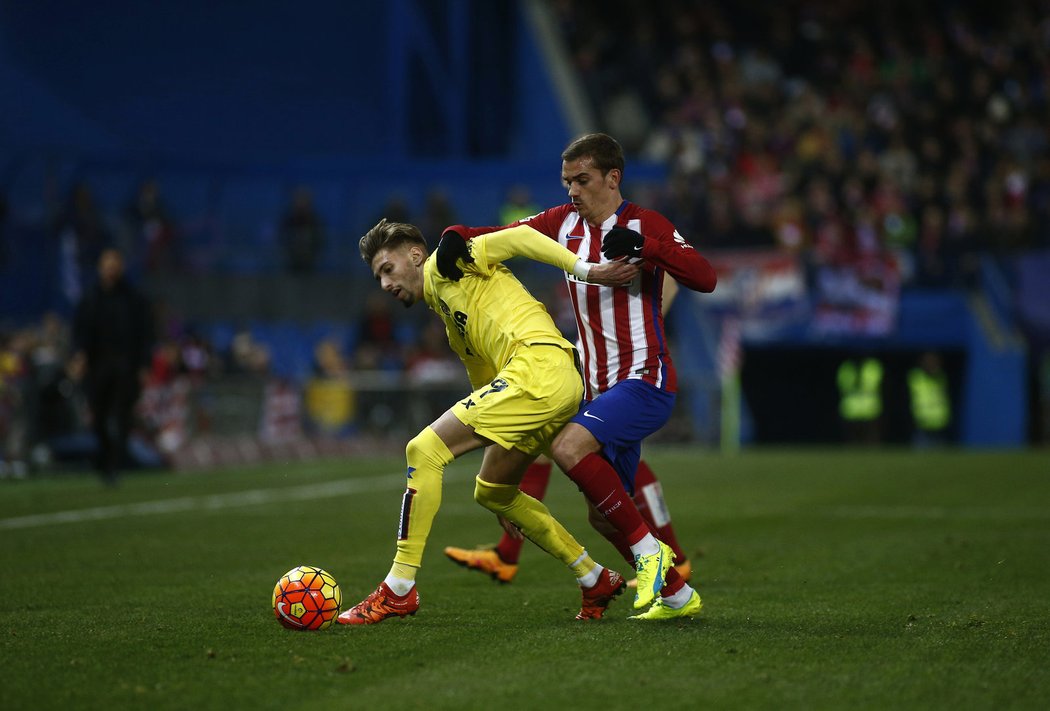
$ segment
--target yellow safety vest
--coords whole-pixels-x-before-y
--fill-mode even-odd
[[[840,392],[840,413],[843,418],[850,421],[869,421],[878,418],[882,412],[881,385],[883,370],[880,362],[872,357],[864,360],[859,369],[854,361],[850,360],[844,362],[838,369],[838,384]]]
[[[947,379],[943,372],[932,375],[920,368],[914,368],[909,372],[908,380],[911,397],[911,407],[914,420],[920,429],[928,431],[939,431],[948,426],[951,416]]]

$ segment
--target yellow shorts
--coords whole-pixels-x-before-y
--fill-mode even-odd
[[[491,440],[505,449],[516,449],[531,454],[547,453],[554,438],[577,412],[583,396],[583,383],[571,351],[552,345],[521,346],[506,366],[491,383],[476,390],[451,408],[455,416],[479,435]]]

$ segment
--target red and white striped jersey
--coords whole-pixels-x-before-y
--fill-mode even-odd
[[[510,225],[526,224],[555,240],[589,263],[609,262],[601,253],[602,239],[616,224],[632,229],[645,237],[640,266],[642,271],[629,285],[613,288],[584,283],[567,272],[566,280],[577,323],[588,399],[593,399],[624,379],[640,379],[664,390],[675,392],[678,383],[666,340],[661,305],[664,274],[669,273],[683,286],[697,291],[710,292],[715,288],[716,276],[709,262],[681,237],[669,221],[658,213],[626,201],[600,227],[587,224],[570,203],[555,207]],[[469,228],[457,225],[450,228],[469,238],[504,228],[498,227]]]

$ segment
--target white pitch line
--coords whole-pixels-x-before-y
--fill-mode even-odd
[[[0,530],[22,529],[62,524],[191,511],[214,511],[231,508],[291,501],[303,501],[375,491],[403,486],[405,481],[404,474],[387,474],[379,476],[281,488],[259,489],[195,497],[184,497],[39,514],[0,519]],[[445,480],[449,481],[449,475],[446,471]]]

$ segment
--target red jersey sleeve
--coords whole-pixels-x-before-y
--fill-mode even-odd
[[[644,241],[641,255],[643,259],[662,268],[683,286],[696,291],[708,293],[714,291],[717,281],[717,275],[711,264],[684,239],[667,219],[657,213],[650,211],[644,220]]]
[[[446,228],[445,232],[454,231],[458,233],[468,240],[477,236],[524,224],[553,239],[558,240],[558,229],[563,219],[567,208],[572,206],[560,206],[551,208],[531,217],[527,217],[504,226],[492,226],[470,227],[462,225],[453,225]]]

